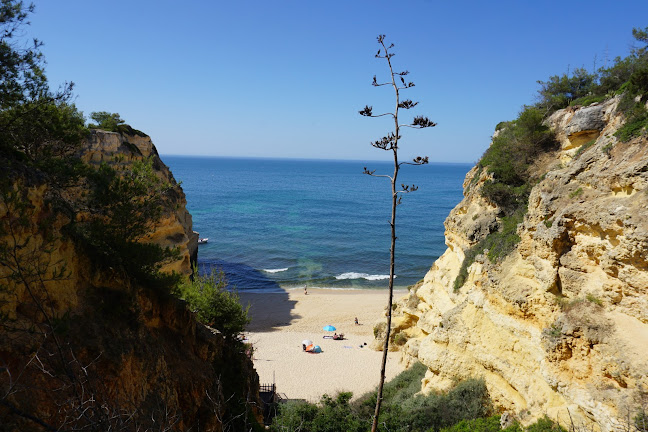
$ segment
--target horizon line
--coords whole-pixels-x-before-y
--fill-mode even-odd
[[[301,157],[289,157],[267,156],[235,156],[213,155],[187,154],[159,153],[160,156],[187,157],[195,157],[221,159],[239,159],[262,160],[283,160],[306,161],[338,162],[359,162],[363,163],[368,162],[372,163],[377,162],[392,163],[393,161],[389,159],[337,159],[333,158]],[[458,162],[436,161],[430,161],[429,164],[440,164],[463,165],[474,165],[479,161],[473,162]]]

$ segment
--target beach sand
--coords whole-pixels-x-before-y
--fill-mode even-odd
[[[248,327],[247,338],[254,346],[254,364],[262,384],[276,383],[278,393],[289,399],[302,399],[317,403],[323,394],[335,395],[340,391],[352,391],[354,399],[376,388],[379,381],[382,353],[368,348],[373,339],[373,325],[384,316],[387,299],[387,290],[350,290],[309,288],[306,296],[303,289],[288,290],[281,293],[251,293],[239,292],[242,305],[250,304],[251,323]],[[390,380],[404,369],[399,363],[400,353],[388,353],[386,380]],[[306,338],[322,348],[323,353],[311,354],[302,351],[302,342]],[[321,329],[326,325],[335,325],[337,333],[345,334],[345,340],[326,339],[322,336],[334,334]],[[393,297],[400,298],[406,292],[398,290]],[[358,317],[359,325],[355,325],[354,317]]]

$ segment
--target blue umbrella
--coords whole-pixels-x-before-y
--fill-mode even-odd
[[[327,325],[323,327],[323,330],[331,332],[329,331],[336,331],[336,328],[334,326],[330,325]]]

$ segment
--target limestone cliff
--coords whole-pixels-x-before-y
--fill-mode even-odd
[[[167,208],[162,217],[156,224],[155,229],[149,233],[146,240],[164,246],[172,246],[179,250],[181,258],[164,266],[164,271],[174,271],[187,275],[192,272],[192,263],[197,253],[197,246],[198,235],[192,229],[192,216],[186,209],[186,200],[182,188],[178,186],[170,170],[161,160],[149,136],[142,134],[123,134],[98,130],[93,130],[89,138],[81,151],[80,157],[85,162],[92,165],[104,164],[126,166],[136,160],[147,158],[153,158],[153,167],[160,178],[174,185],[172,205]]]
[[[424,390],[448,388],[455,378],[483,377],[496,404],[527,422],[546,413],[565,424],[571,415],[577,423],[596,423],[605,431],[615,430],[647,403],[648,373],[648,141],[645,136],[623,144],[613,135],[623,120],[616,111],[618,97],[599,104],[557,111],[547,120],[560,142],[560,148],[538,159],[533,168],[546,173],[531,191],[527,214],[518,228],[519,244],[502,262],[494,264],[481,254],[470,267],[466,283],[458,290],[452,288],[467,250],[499,226],[500,209],[483,199],[479,190],[490,174],[475,167],[467,174],[464,184],[464,198],[451,212],[444,224],[447,249],[419,284],[397,303],[395,329],[409,338],[402,351],[404,362],[422,361],[429,369],[422,385]]]
[[[92,260],[69,232],[70,213],[60,210],[63,201],[68,204],[86,194],[83,184],[53,191],[62,186],[16,174],[13,189],[3,191],[0,203],[0,257],[3,263],[0,272],[0,430],[140,430],[246,430],[259,419],[258,378],[245,346],[199,323],[183,302],[154,286],[140,283],[123,272]],[[163,271],[191,274],[190,258],[198,247],[183,192],[159,157],[149,137],[139,134],[122,134],[93,130],[76,157],[93,166],[102,162],[128,170],[133,161],[151,157],[155,175],[171,185],[168,205],[150,231],[141,241],[177,248],[179,258],[165,264]]]

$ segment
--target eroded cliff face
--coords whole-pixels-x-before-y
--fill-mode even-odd
[[[419,360],[429,367],[422,390],[447,389],[456,378],[483,377],[496,404],[527,422],[546,413],[566,425],[571,415],[576,423],[596,423],[604,431],[615,430],[647,404],[648,382],[648,141],[645,136],[623,144],[613,137],[622,120],[616,112],[617,98],[600,104],[555,112],[548,120],[560,140],[561,148],[537,161],[533,169],[547,173],[532,190],[526,216],[517,229],[520,240],[514,252],[502,262],[493,264],[484,256],[477,257],[461,290],[452,288],[467,250],[498,227],[500,211],[480,196],[480,187],[489,175],[475,167],[466,176],[463,199],[452,211],[445,221],[447,250],[435,263],[422,282],[397,304],[395,330],[410,337],[403,349],[403,360],[408,363]]]
[[[55,210],[56,203],[51,198],[51,185],[31,181],[14,183],[17,199],[13,202],[10,193],[4,194],[0,207],[2,256],[6,264],[0,270],[0,430],[51,430],[81,426],[94,430],[243,430],[241,424],[259,420],[258,377],[244,346],[197,322],[183,302],[153,286],[144,287],[122,273],[91,261],[64,230],[70,219]],[[105,163],[127,167],[136,160],[151,156],[156,176],[172,184],[170,205],[143,241],[178,248],[180,258],[166,265],[162,271],[175,271],[188,276],[191,272],[190,259],[197,246],[184,195],[148,137],[93,131],[79,157],[91,164]]]
[[[112,166],[126,166],[136,160],[140,160],[144,158],[152,158],[155,171],[159,178],[174,185],[172,203],[165,211],[162,217],[157,223],[153,231],[148,234],[146,241],[158,244],[177,248],[182,258],[163,267],[163,271],[174,271],[186,275],[191,274],[192,261],[197,253],[197,246],[198,234],[192,230],[192,217],[186,208],[186,201],[184,193],[175,180],[170,170],[161,160],[149,136],[135,134],[127,135],[99,130],[93,130],[91,135],[85,144],[80,156],[84,162],[95,165],[106,163]]]

